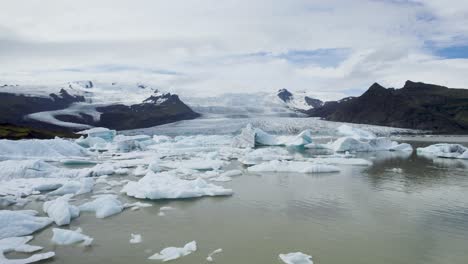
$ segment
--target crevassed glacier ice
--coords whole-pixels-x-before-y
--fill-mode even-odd
[[[422,156],[435,157],[443,158],[464,159],[468,159],[468,148],[464,146],[459,144],[455,144],[439,143],[440,144],[436,144],[428,146],[427,147],[417,148],[417,154]]]
[[[61,226],[70,224],[71,220],[79,216],[80,211],[77,206],[71,205],[69,203],[70,198],[74,195],[68,194],[63,196],[59,197],[54,200],[44,202],[43,207],[43,211],[47,213],[49,217],[53,219],[56,225]]]
[[[76,231],[57,228],[53,228],[52,230],[53,232],[53,236],[51,240],[54,244],[61,245],[70,245],[82,242],[81,245],[84,246],[88,246],[92,244],[93,238],[83,234],[81,228],[78,228]]]
[[[305,253],[299,252],[292,252],[294,253],[280,254],[279,253],[279,257],[282,261],[283,262],[287,264],[313,264],[312,257],[312,256],[304,254]]]
[[[0,263],[5,264],[23,264],[32,263],[51,258],[55,256],[54,252],[39,253],[31,255],[27,258],[19,259],[8,259],[5,257],[5,253],[13,252],[19,252],[30,253],[42,250],[42,247],[29,245],[28,242],[33,239],[33,236],[26,236],[22,237],[12,237],[0,239]]]
[[[90,211],[95,212],[97,218],[105,218],[112,215],[120,213],[124,208],[123,204],[119,201],[115,195],[103,195],[90,202],[80,205],[79,208],[82,211]]]
[[[58,138],[47,140],[30,139],[32,140],[20,140],[16,141],[12,140],[0,140],[0,159],[22,159],[26,158],[31,159],[36,158],[40,159],[55,160],[70,157],[85,157],[91,155],[86,149],[71,141]]]
[[[193,241],[188,243],[183,247],[179,248],[175,247],[169,247],[164,249],[159,253],[157,253],[149,257],[148,259],[157,260],[161,260],[164,262],[177,259],[181,257],[186,256],[197,250],[197,246],[196,241]]]
[[[143,178],[136,182],[128,182],[121,191],[129,196],[141,199],[171,199],[192,198],[206,196],[219,196],[232,195],[233,191],[230,189],[226,189],[220,186],[209,183],[200,178],[193,180],[185,180],[181,179],[172,171],[157,173],[149,171]]]
[[[38,217],[30,211],[20,211],[0,210],[0,239],[10,237],[23,236],[31,234],[38,230],[43,228],[51,224],[53,220],[47,217]]]
[[[288,172],[311,173],[319,173],[338,172],[341,170],[336,166],[325,164],[319,164],[310,162],[290,161],[282,161],[274,160],[249,167],[247,171],[254,172]]]

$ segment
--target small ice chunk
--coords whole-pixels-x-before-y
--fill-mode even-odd
[[[210,253],[206,259],[209,262],[213,262],[213,255],[220,253],[223,251],[220,247],[219,249],[217,249]]]
[[[305,253],[299,252],[295,252],[293,253],[283,254],[279,254],[279,257],[284,263],[289,264],[313,264],[312,260],[312,256],[304,254]]]
[[[180,248],[174,247],[169,247],[164,249],[159,253],[157,253],[149,257],[148,259],[157,260],[161,260],[164,262],[177,259],[184,256],[191,254],[191,253],[196,251],[197,249],[196,241],[194,241],[187,243],[184,247]]]
[[[153,205],[149,203],[138,202],[134,202],[136,203],[126,203],[122,206],[125,208],[131,208],[132,211],[137,210],[141,208],[150,207]]]
[[[391,171],[395,173],[399,173],[399,174],[403,173],[403,169],[399,168],[392,168]]]
[[[49,217],[51,217],[58,226],[67,225],[71,223],[71,219],[75,218],[79,216],[80,211],[77,206],[71,205],[69,203],[70,198],[74,195],[69,194],[50,201],[46,201],[43,205],[43,211],[47,213]]]
[[[82,211],[94,211],[96,215],[96,218],[105,218],[112,215],[122,212],[124,207],[121,202],[117,199],[115,195],[103,195],[90,202],[80,205],[79,208]]]
[[[242,175],[242,171],[240,170],[229,170],[224,172],[219,176],[232,177]]]
[[[51,195],[59,195],[72,194],[77,195],[86,193],[91,192],[94,186],[94,180],[91,178],[82,178],[76,181],[69,181],[64,184],[59,188],[47,194]]]
[[[34,254],[27,258],[23,259],[8,259],[5,257],[5,253],[14,252],[12,251],[19,252],[30,253],[38,251],[42,249],[42,247],[29,245],[28,242],[33,239],[33,236],[25,236],[23,237],[11,237],[0,239],[0,263],[5,264],[23,264],[32,263],[51,258],[55,256],[55,252],[48,252],[44,253]]]
[[[53,220],[47,217],[36,217],[34,213],[38,212],[29,210],[22,211],[0,210],[0,239],[9,237],[22,236],[28,235],[47,226],[53,222]]]
[[[309,162],[289,161],[279,161],[275,160],[273,161],[267,162],[249,167],[247,171],[254,172],[288,172],[311,173],[321,173],[338,172],[341,170],[336,166],[324,164],[318,164]]]
[[[83,234],[81,228],[79,228],[75,231],[63,229],[55,228],[52,229],[53,233],[52,241],[54,244],[63,245],[71,245],[77,243],[82,242],[81,245],[86,246],[88,246],[92,244],[93,238]]]
[[[141,234],[133,234],[132,232],[131,237],[132,238],[128,241],[132,244],[142,243],[140,242],[142,242],[142,238]]]

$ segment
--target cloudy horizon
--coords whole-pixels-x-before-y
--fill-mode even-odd
[[[229,92],[269,92],[284,88],[296,91],[305,91],[323,99],[338,99],[345,96],[360,94],[375,81],[385,86],[401,87],[406,80],[422,81],[454,87],[468,87],[468,81],[464,76],[468,69],[468,21],[468,2],[435,0],[419,0],[289,1],[214,1],[210,0],[168,1],[139,0],[135,1],[92,1],[35,0],[1,2],[0,33],[0,83],[39,84],[57,83],[83,79],[129,82],[147,82],[167,90],[196,95],[217,94]]]

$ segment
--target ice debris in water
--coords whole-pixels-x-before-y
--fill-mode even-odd
[[[132,211],[137,210],[141,208],[150,207],[153,205],[149,203],[136,202],[134,203],[126,203],[122,206],[125,208],[130,208]]]
[[[131,236],[131,240],[130,238],[129,243],[133,244],[137,244],[142,242],[142,236],[139,234],[133,234],[132,232]]]
[[[37,158],[41,159],[56,160],[71,157],[84,157],[90,155],[89,151],[75,143],[71,141],[58,138],[46,140],[31,139],[33,140],[0,140],[0,158],[11,159],[25,159],[23,158],[32,159]]]
[[[358,139],[351,137],[344,137],[337,140],[327,145],[329,148],[336,152],[347,152],[345,151],[353,152],[360,152],[383,151],[405,151],[412,152],[413,150],[412,146],[406,143],[402,143],[400,144],[387,138],[374,138],[369,140],[365,139]]]
[[[425,147],[417,148],[417,154],[421,156],[436,157],[444,158],[463,159],[468,159],[468,148],[463,146],[464,145],[456,144],[438,143],[440,144],[436,144]]]
[[[137,182],[130,181],[121,191],[129,196],[141,199],[169,199],[190,198],[206,196],[215,196],[232,195],[233,191],[207,182],[200,178],[193,180],[185,180],[181,179],[172,171],[162,172],[157,174],[151,171],[145,176]]]
[[[310,173],[321,173],[338,172],[341,170],[337,166],[325,164],[318,164],[309,162],[291,161],[281,161],[276,160],[268,162],[262,163],[248,168],[248,171],[253,172],[287,172]]]
[[[95,212],[97,218],[105,218],[112,215],[120,213],[124,208],[123,204],[119,201],[115,195],[103,195],[90,202],[80,205],[79,208],[82,211],[90,211]]]
[[[80,228],[74,231],[72,230],[61,229],[57,228],[52,228],[53,234],[52,241],[54,244],[63,245],[70,245],[82,242],[81,245],[84,246],[88,246],[92,244],[93,238],[90,237],[86,235],[82,234],[82,229]]]
[[[0,239],[0,263],[5,264],[23,264],[32,263],[51,258],[55,256],[55,252],[50,252],[34,254],[27,258],[21,259],[8,259],[5,257],[5,253],[14,252],[32,253],[37,251],[42,250],[42,247],[29,245],[28,242],[33,239],[33,236],[26,236],[22,237],[11,237]]]
[[[252,150],[247,152],[244,156],[239,159],[240,162],[246,165],[253,165],[261,163],[266,161],[277,160],[291,160],[295,158],[285,149],[278,147],[266,147]]]
[[[183,247],[179,248],[175,247],[169,247],[164,249],[159,253],[157,253],[149,257],[148,259],[157,260],[161,260],[164,262],[177,259],[184,256],[188,255],[197,250],[197,246],[196,241],[193,241],[188,243]]]
[[[95,137],[103,139],[108,142],[112,142],[115,136],[116,136],[116,132],[115,130],[111,130],[107,128],[101,127],[96,127],[94,128],[77,132],[77,134],[86,135],[89,137]]]
[[[285,146],[300,147],[312,143],[312,134],[310,130],[306,130],[302,132],[296,136],[279,136],[271,135],[258,128],[253,128],[252,124],[248,124],[245,128],[243,128],[240,134],[233,139],[232,143],[232,147],[241,148],[253,148],[257,146]]]
[[[305,253],[299,252],[292,252],[294,253],[283,254],[279,254],[279,257],[284,263],[289,264],[313,264],[312,260],[312,256],[304,254]]]
[[[78,195],[91,192],[93,190],[94,184],[94,180],[91,178],[81,178],[78,180],[65,182],[62,186],[55,190],[47,194],[50,195],[60,195],[71,194]]]
[[[217,249],[210,253],[206,259],[208,262],[212,262],[214,261],[213,259],[213,255],[221,253],[223,251],[220,247],[219,249]]]
[[[338,135],[339,134],[343,136],[350,137],[357,139],[369,139],[367,140],[373,139],[378,137],[373,133],[369,131],[349,126],[350,125],[342,125],[337,128]]]
[[[83,177],[88,175],[86,171],[82,170],[65,169],[61,169],[48,163],[43,160],[6,160],[4,161],[0,161],[0,171],[2,172],[0,175],[0,180],[10,180],[15,179],[52,177],[59,178],[66,178]]]
[[[51,224],[53,220],[47,217],[36,217],[37,212],[29,210],[17,211],[4,210],[0,210],[0,239],[10,237],[23,236],[31,234]]]
[[[70,224],[71,220],[79,216],[80,211],[77,206],[71,205],[69,203],[70,198],[74,195],[68,194],[63,196],[62,196],[50,201],[46,201],[43,205],[43,211],[47,213],[49,217],[53,219],[56,225],[61,226]]]

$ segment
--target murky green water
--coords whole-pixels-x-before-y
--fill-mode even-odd
[[[106,219],[96,219],[92,213],[84,213],[72,222],[71,228],[81,227],[84,233],[95,238],[93,247],[86,248],[75,246],[52,246],[49,241],[52,236],[51,227],[35,235],[34,243],[55,251],[58,255],[52,260],[45,263],[160,263],[155,260],[146,260],[150,256],[168,246],[183,246],[186,242],[197,240],[199,250],[172,263],[206,263],[205,259],[210,252],[221,247],[224,252],[214,256],[215,263],[237,264],[259,263],[279,263],[278,254],[299,251],[312,255],[315,263],[324,264],[375,264],[379,263],[412,264],[468,263],[468,161],[442,160],[433,161],[418,157],[414,154],[408,157],[387,153],[362,154],[373,159],[374,165],[370,167],[344,166],[342,172],[316,175],[273,173],[251,174],[238,177],[223,185],[233,188],[236,194],[232,197],[154,202],[152,207],[134,211],[127,210],[120,214]],[[143,243],[134,245],[129,243],[131,233],[143,234]],[[176,209],[166,212],[166,216],[158,216],[160,206],[170,206]],[[412,142],[414,146],[427,145],[431,142]],[[393,172],[392,168],[401,168],[403,173]],[[121,195],[122,200],[137,201]]]

